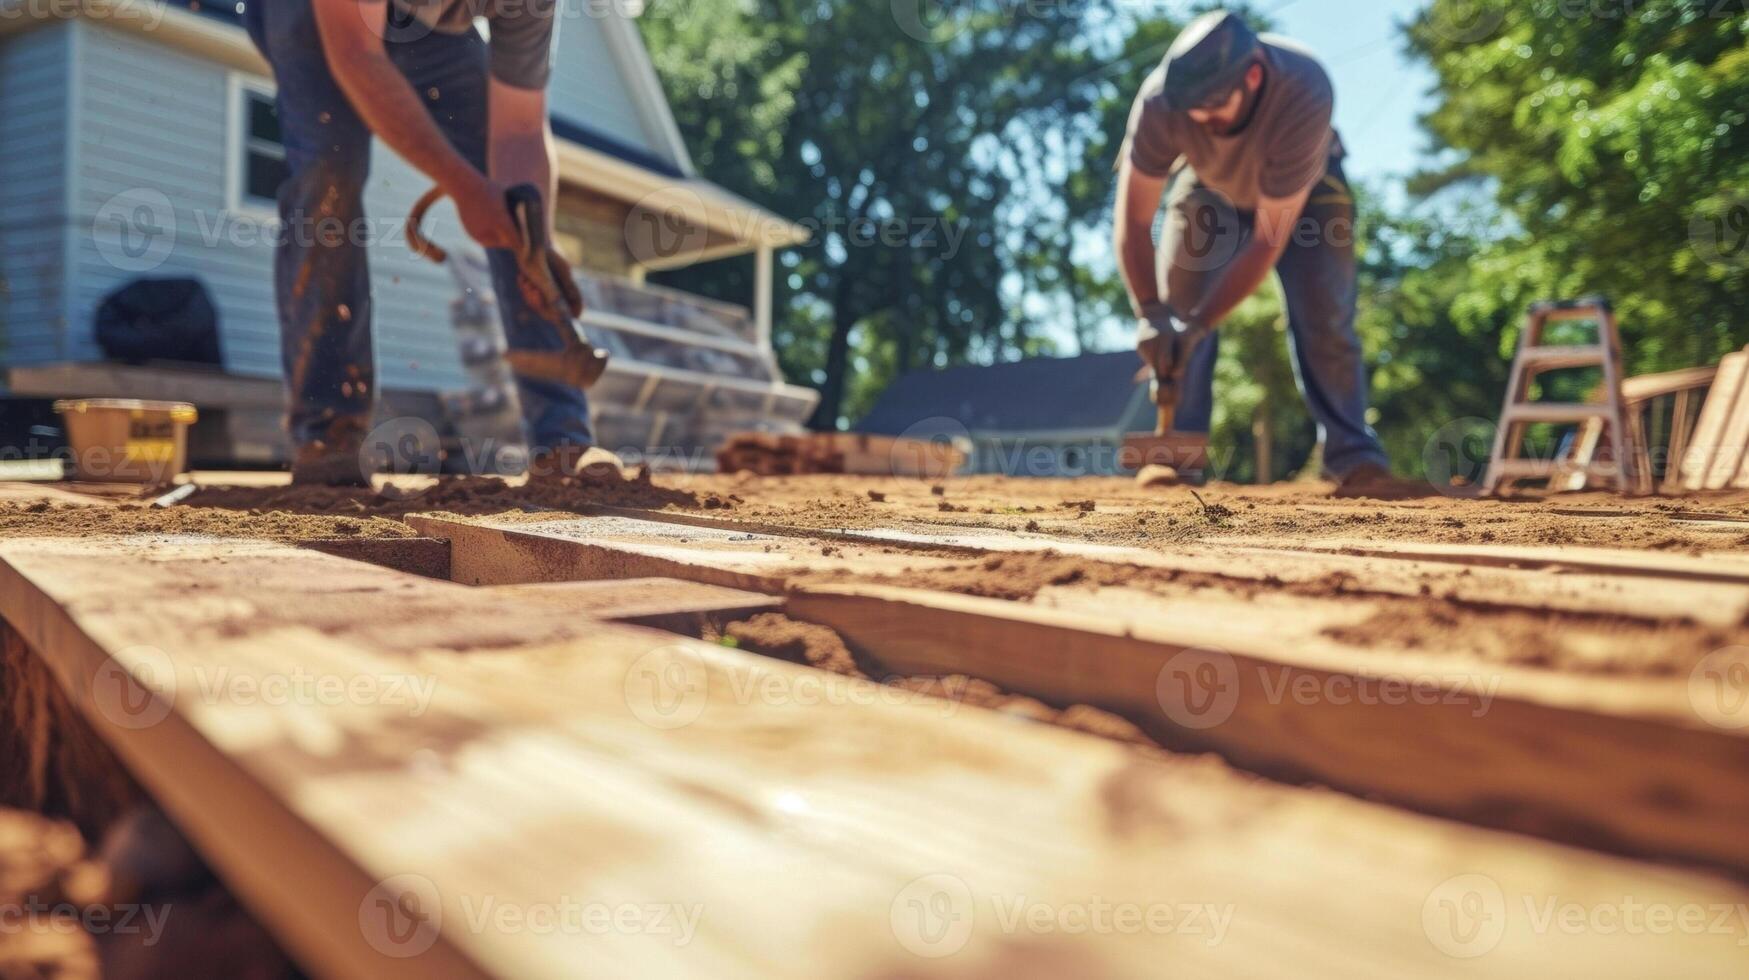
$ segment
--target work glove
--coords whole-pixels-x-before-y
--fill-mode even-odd
[[[1156,303],[1144,308],[1137,327],[1137,351],[1153,375],[1153,389],[1156,405],[1173,408],[1177,402],[1179,384],[1194,352],[1211,331],[1207,328],[1191,325],[1165,305]]]

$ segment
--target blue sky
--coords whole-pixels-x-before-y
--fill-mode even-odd
[[[1337,125],[1349,149],[1348,171],[1351,178],[1374,185],[1411,173],[1421,160],[1425,137],[1415,120],[1426,107],[1434,79],[1429,69],[1404,57],[1399,24],[1410,20],[1427,0],[1278,0],[1280,7],[1273,15],[1278,31],[1312,47],[1332,73],[1337,94]]]

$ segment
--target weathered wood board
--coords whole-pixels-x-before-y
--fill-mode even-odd
[[[1749,899],[1742,885],[1415,816],[1338,796],[1257,784],[1205,763],[1150,759],[1113,744],[923,697],[894,701],[895,691],[509,598],[276,545],[162,538],[0,541],[0,611],[48,662],[78,706],[243,898],[314,974],[347,977],[1159,976],[1295,975],[1357,977],[1535,975],[1736,977],[1749,962],[1736,934],[1551,929],[1543,909],[1733,908]],[[317,681],[284,701],[264,694],[294,673]],[[347,695],[322,695],[329,678]]]

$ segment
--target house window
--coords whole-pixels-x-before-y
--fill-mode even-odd
[[[240,82],[236,85],[233,116],[232,171],[233,205],[245,210],[275,212],[279,186],[288,175],[285,150],[273,90],[258,85]]]

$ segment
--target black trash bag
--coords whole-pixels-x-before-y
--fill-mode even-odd
[[[217,312],[203,283],[193,278],[137,279],[108,294],[95,314],[95,338],[109,359],[137,364],[151,359],[222,365]]]

